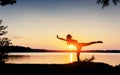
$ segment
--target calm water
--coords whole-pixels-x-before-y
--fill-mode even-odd
[[[9,59],[5,62],[8,63],[23,64],[63,64],[73,62],[77,60],[76,57],[76,53],[64,53],[54,52],[52,53],[10,53],[9,55]],[[81,57],[80,55],[81,60],[84,60],[85,58],[89,58],[93,56],[95,56],[95,58],[94,62],[103,62],[114,66],[120,64],[120,53],[81,53]]]

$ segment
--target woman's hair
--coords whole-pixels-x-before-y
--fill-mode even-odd
[[[65,37],[68,39],[71,39],[72,37],[73,36],[69,34]]]

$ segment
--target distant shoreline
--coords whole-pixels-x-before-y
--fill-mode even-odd
[[[7,52],[77,52],[74,50],[54,50],[40,49],[33,49],[29,47],[17,46],[10,46],[6,47],[0,47],[2,50],[0,51]],[[120,53],[120,50],[81,50],[82,53]]]
[[[11,52],[16,53],[39,53],[37,52],[42,53],[72,53],[70,52],[75,53],[77,52],[75,51],[12,51],[7,53],[13,53]],[[81,53],[120,53],[120,52],[115,52],[103,51],[81,51]]]

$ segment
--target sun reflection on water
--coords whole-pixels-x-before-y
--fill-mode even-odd
[[[73,53],[70,53],[70,63],[73,62]]]

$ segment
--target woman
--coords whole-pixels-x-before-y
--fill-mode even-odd
[[[87,43],[78,43],[78,41],[73,39],[72,40],[72,35],[68,34],[66,37],[66,39],[62,38],[60,38],[57,34],[57,38],[61,40],[66,41],[68,45],[72,45],[71,44],[76,46],[77,50],[77,59],[78,63],[80,61],[79,54],[80,56],[81,49],[82,47],[87,46],[98,43],[104,43],[101,41],[94,41]]]

